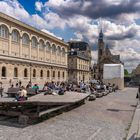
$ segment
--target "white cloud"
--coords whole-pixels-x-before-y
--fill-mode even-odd
[[[137,66],[140,62],[140,42],[138,40],[134,39],[130,40],[124,40],[117,42],[117,46],[116,46],[111,50],[113,53],[114,54],[120,54],[121,58],[121,59],[124,63],[125,67],[126,68],[130,71]]]
[[[78,32],[75,32],[74,35],[75,35],[77,39],[75,39],[80,41],[84,39],[82,34]]]
[[[97,64],[97,61],[98,57],[97,59],[98,55],[97,57],[98,52],[96,51],[92,51],[91,54],[92,60],[92,64]]]
[[[53,33],[45,29],[40,30],[46,33],[59,39],[62,40],[62,38],[57,36]]]
[[[30,18],[31,24],[32,25],[40,29],[46,28],[47,24],[47,22],[41,17],[37,14],[33,14],[35,15],[31,15],[31,20]]]
[[[65,0],[49,0],[49,1],[45,3],[45,7],[46,6],[53,8],[57,8],[66,7],[71,7],[76,6],[77,7],[78,5],[79,7],[81,2],[79,1]]]
[[[46,14],[44,14],[44,19],[46,20],[48,28],[50,29],[57,28],[57,27],[63,29],[65,28],[66,24],[66,20],[65,19],[61,19],[59,15],[55,13],[51,12],[50,12]]]
[[[3,0],[5,1],[0,1],[0,10],[1,12],[5,11],[5,14],[9,15],[19,20],[31,25],[32,26],[33,26],[40,29],[53,29],[58,27],[62,29],[66,28],[65,27],[65,23],[64,20],[59,17],[60,16],[55,13],[52,13],[52,12],[45,14],[41,17],[40,15],[36,14],[31,15],[21,6],[17,0],[13,1],[9,0]]]
[[[46,5],[52,7],[54,7],[64,5],[64,3],[68,2],[67,1],[61,0],[55,1],[57,0],[48,0],[50,1],[46,2]],[[69,1],[70,0],[68,0],[68,1]]]
[[[4,13],[13,17],[20,20],[25,21],[31,16],[28,14],[28,13],[16,0],[14,1],[2,0],[4,1],[0,1],[0,12],[4,12]]]
[[[43,3],[39,1],[36,1],[35,4],[35,8],[37,11],[41,11],[43,7]]]

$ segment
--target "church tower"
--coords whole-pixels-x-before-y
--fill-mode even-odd
[[[104,37],[102,30],[102,28],[99,34],[98,41],[98,79],[101,80],[103,79],[103,66],[102,62],[101,62],[105,51],[105,47],[104,40],[103,41]]]
[[[99,34],[98,43],[98,63],[102,62],[101,61],[101,59],[104,53],[105,48],[104,47],[104,43],[103,39],[104,35],[103,36],[102,28]]]

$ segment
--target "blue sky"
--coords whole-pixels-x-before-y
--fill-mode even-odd
[[[35,4],[36,0],[18,0],[21,5],[31,14],[35,14],[36,12],[35,8]],[[39,1],[43,3],[43,4],[48,0],[41,0]]]
[[[21,5],[31,14],[37,14],[41,16],[42,18],[42,12],[41,11],[37,11],[36,8],[35,3],[38,1],[34,0],[30,0],[27,2],[24,1],[26,0],[18,0]],[[62,30],[58,28],[54,28],[56,29],[50,29],[51,33],[52,32],[57,36],[59,36],[63,38],[67,41],[74,35],[72,29],[67,28],[66,30],[66,28]],[[39,3],[40,1],[43,5],[44,4],[49,0],[39,0]]]
[[[101,28],[103,28],[104,36],[105,43],[109,45],[113,54],[120,54],[121,60],[125,63],[125,67],[130,71],[136,67],[140,62],[140,4],[140,0],[90,0],[86,1],[82,0],[0,0],[0,11],[13,17],[32,26],[59,38],[63,38],[65,41],[74,40],[86,40],[91,46],[93,50],[92,53],[93,63],[96,63],[97,57],[97,45],[98,35]]]

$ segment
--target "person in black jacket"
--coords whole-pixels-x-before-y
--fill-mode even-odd
[[[138,103],[140,103],[140,85],[139,83],[137,94],[136,98],[138,98]]]

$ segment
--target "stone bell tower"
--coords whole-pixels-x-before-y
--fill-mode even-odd
[[[101,64],[101,60],[102,61],[105,50],[105,44],[103,38],[104,40],[104,36],[101,28],[98,39],[98,79],[101,80],[102,80],[103,76],[103,65]]]
[[[100,63],[103,55],[104,54],[104,50],[105,50],[103,37],[104,37],[102,30],[102,28],[99,34],[98,41],[98,63]]]

